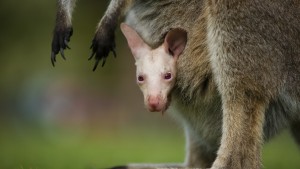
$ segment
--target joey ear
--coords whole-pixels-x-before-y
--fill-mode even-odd
[[[167,34],[165,38],[164,43],[165,48],[169,54],[170,53],[173,56],[177,58],[183,51],[185,48],[187,41],[187,33],[185,30],[177,28],[170,30]]]
[[[147,49],[147,50],[151,48],[143,41],[143,40],[138,34],[135,30],[128,25],[124,23],[121,23],[120,27],[122,32],[126,38],[128,43],[129,48],[130,48],[132,53],[136,60],[140,55],[139,54],[140,51]]]

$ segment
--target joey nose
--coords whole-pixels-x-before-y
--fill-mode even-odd
[[[159,111],[160,99],[160,97],[158,96],[149,96],[148,99],[148,107],[150,111]]]

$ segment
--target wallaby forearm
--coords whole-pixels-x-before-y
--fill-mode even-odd
[[[58,0],[57,5],[56,21],[54,30],[53,35],[52,44],[51,61],[53,66],[55,65],[56,59],[56,55],[60,52],[61,55],[63,59],[65,59],[64,52],[65,48],[69,48],[68,43],[73,33],[72,20],[72,16],[73,10],[75,6],[76,0]]]

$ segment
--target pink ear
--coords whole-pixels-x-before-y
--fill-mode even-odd
[[[140,57],[139,52],[145,49],[150,49],[150,48],[143,40],[138,34],[135,30],[128,25],[124,23],[121,23],[120,27],[122,32],[126,38],[129,46],[133,55],[135,58],[136,60],[139,55]]]
[[[164,43],[165,48],[172,56],[177,57],[182,53],[185,48],[187,41],[187,32],[182,29],[176,28],[177,29],[173,29],[168,32],[165,38]]]

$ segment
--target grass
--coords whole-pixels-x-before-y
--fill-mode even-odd
[[[297,146],[292,138],[288,132],[284,132],[269,143],[264,146],[263,156],[263,160],[264,168],[269,169],[299,169],[300,167],[300,147]]]
[[[42,129],[24,128],[2,128],[0,135],[0,169],[99,169],[111,166],[125,164],[131,162],[153,162],[157,163],[166,162],[181,162],[184,158],[184,140],[181,135],[172,130],[162,129],[151,129],[144,127],[137,129],[130,128],[120,129],[101,129],[90,132],[87,130],[80,130],[72,128],[66,129]],[[263,153],[263,158],[264,168],[269,169],[300,169],[300,151],[286,131],[284,133],[265,146]]]
[[[134,130],[129,128],[125,131],[116,130],[112,131],[108,130],[99,130],[98,133],[89,133],[86,131],[73,131],[69,129],[65,130],[60,129],[56,130],[24,129],[17,131],[2,131],[0,141],[0,169],[90,169],[104,168],[111,166],[125,164],[129,162],[163,162],[182,161],[184,152],[183,139],[174,132],[164,136],[162,133],[155,131],[150,131],[145,135],[142,130]],[[175,147],[177,151],[174,151]]]

